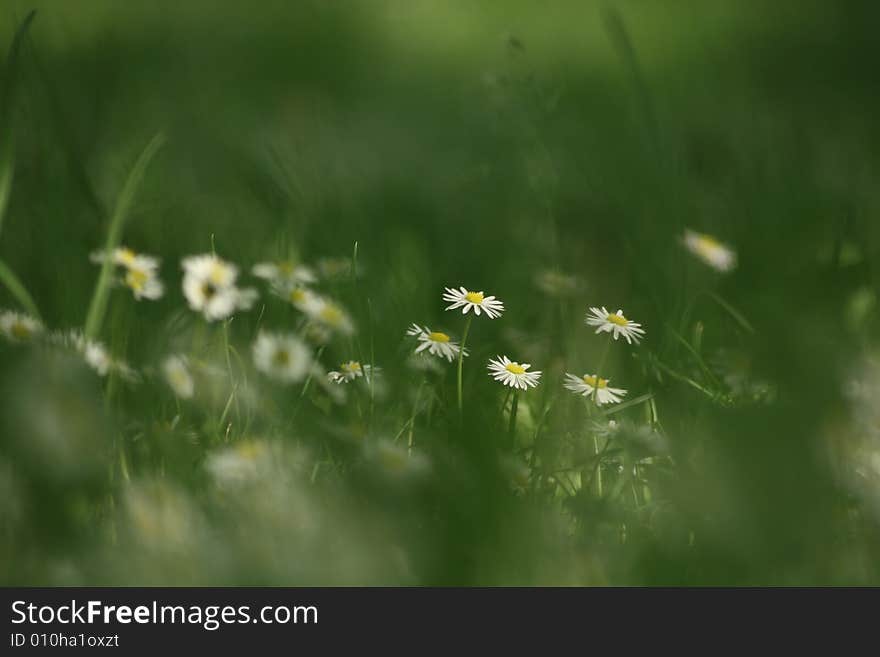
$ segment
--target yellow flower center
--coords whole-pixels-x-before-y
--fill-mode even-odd
[[[708,235],[701,234],[697,238],[697,247],[700,251],[707,252],[714,251],[723,248],[720,242]]]
[[[434,342],[447,343],[450,341],[450,337],[446,334],[441,332],[431,332],[428,336],[429,340]]]
[[[515,375],[523,375],[526,371],[524,367],[517,363],[510,363],[505,366],[505,368],[507,371]]]
[[[217,262],[212,265],[209,275],[209,278],[211,282],[218,286],[223,284],[228,274],[226,268]]]
[[[343,317],[342,311],[338,307],[331,305],[326,305],[321,309],[320,316],[321,319],[328,324],[333,325],[341,324]]]
[[[11,329],[11,333],[14,338],[20,340],[24,340],[28,339],[31,335],[31,331],[29,327],[24,323],[20,321],[17,321],[12,324]]]
[[[305,301],[306,297],[306,292],[301,288],[296,288],[291,291],[289,295],[289,300],[293,303],[301,303]]]
[[[481,292],[469,292],[465,295],[465,299],[469,302],[473,304],[477,304],[478,305],[482,303],[484,299],[484,294]]]
[[[182,368],[176,368],[169,372],[169,378],[174,388],[183,388],[189,385],[189,379],[187,374]]]
[[[596,383],[597,380],[595,376],[588,375],[583,377],[584,383],[592,387],[602,389],[607,388],[608,380],[600,378],[598,380],[598,387]]]
[[[355,361],[349,361],[351,362],[341,364],[341,370],[348,372],[357,372],[361,371],[361,364]]]
[[[283,367],[288,365],[290,361],[290,356],[289,352],[285,349],[278,349],[275,353],[273,359],[275,365],[279,367]]]
[[[122,248],[117,250],[117,258],[120,264],[122,264],[126,266],[130,266],[134,261],[137,255],[130,249],[126,248]]]
[[[262,445],[251,442],[244,442],[235,447],[236,453],[242,458],[249,460],[254,460],[260,456],[263,451]]]
[[[629,324],[629,320],[620,314],[614,313],[610,313],[606,318],[609,322],[614,324],[618,326],[626,326]]]
[[[144,288],[149,278],[148,274],[142,270],[136,269],[129,269],[125,278],[125,283],[132,289],[137,292],[141,292]]]

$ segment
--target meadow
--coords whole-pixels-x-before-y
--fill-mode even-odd
[[[870,2],[837,1],[401,2],[144,2],[7,0],[0,9],[0,581],[10,585],[875,585],[880,583],[880,367],[877,357],[880,224],[877,7]]]

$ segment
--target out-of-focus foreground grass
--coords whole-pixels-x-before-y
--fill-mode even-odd
[[[26,287],[50,329],[82,327],[99,272],[88,256],[103,244],[115,201],[140,150],[160,131],[166,140],[145,174],[124,229],[123,243],[162,258],[163,299],[135,302],[125,289],[113,289],[100,339],[144,374],[139,384],[97,377],[77,359],[44,349],[0,343],[0,582],[13,584],[880,584],[880,372],[875,364],[880,241],[877,8],[873,2],[646,1],[596,2],[246,2],[12,2],[0,7],[0,48],[7,53],[16,29],[32,7],[38,9],[15,66],[15,103],[2,99],[15,170],[0,231],[0,258]],[[327,369],[353,357],[382,367],[381,390],[354,391],[340,404],[322,391],[272,385],[253,371],[248,350],[258,326],[293,331],[298,313],[266,297],[228,325],[229,351],[222,330],[188,311],[180,287],[180,258],[212,250],[243,267],[272,258],[350,258],[357,242],[358,273],[326,284],[356,318],[357,339],[331,342],[320,355]],[[602,370],[633,397],[653,397],[614,416],[633,433],[602,462],[607,487],[600,496],[589,476],[595,454],[583,402],[561,387],[562,372],[594,371],[604,345],[582,322],[588,306],[624,307],[648,332],[639,349],[613,343]],[[414,321],[461,335],[462,316],[442,312],[446,285],[483,289],[505,301],[503,318],[473,324],[465,366],[463,426],[455,414],[454,366],[429,374],[408,368],[404,331]],[[485,359],[505,352],[545,372],[540,387],[520,396],[516,452],[505,446],[504,390],[485,375]],[[195,400],[180,403],[152,372],[169,352],[198,353],[209,364]],[[739,267],[723,276],[690,257],[679,243],[685,226],[715,235],[737,248]],[[17,299],[2,287],[0,307],[17,307]]]

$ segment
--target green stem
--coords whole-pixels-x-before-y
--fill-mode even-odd
[[[140,155],[124,184],[117,201],[110,223],[103,251],[104,259],[88,310],[84,326],[84,335],[90,339],[96,339],[100,331],[106,311],[114,266],[111,253],[120,245],[124,223],[129,214],[136,192],[142,181],[149,163],[164,142],[164,137],[160,132],[149,142]]]
[[[594,404],[598,405],[598,392],[600,384],[600,373],[608,354],[611,339],[610,334],[606,342],[594,373],[595,381],[594,389],[592,397]]]
[[[457,399],[459,414],[462,417],[463,409],[463,390],[462,381],[463,361],[468,334],[473,317],[471,314],[467,319],[465,324],[459,355],[457,367]]]
[[[515,431],[518,407],[518,398],[519,396],[518,391],[514,390],[512,400],[509,418],[508,435],[508,446],[512,451],[515,447]]]

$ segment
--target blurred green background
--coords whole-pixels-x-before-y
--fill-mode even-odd
[[[168,294],[154,305],[114,293],[102,337],[116,354],[143,368],[190,339],[193,323],[179,288],[179,258],[211,250],[244,267],[272,257],[349,257],[357,245],[361,278],[331,288],[350,308],[388,383],[371,426],[363,427],[352,410],[310,400],[304,413],[292,417],[293,393],[263,392],[253,425],[235,426],[232,442],[256,440],[268,454],[257,481],[230,491],[206,484],[202,461],[229,440],[211,433],[216,404],[179,413],[166,394],[145,384],[108,395],[105,382],[41,352],[0,344],[0,581],[7,584],[641,584],[823,585],[880,583],[880,424],[870,411],[880,403],[870,357],[877,336],[876,293],[880,278],[880,125],[877,121],[880,6],[869,1],[650,0],[525,2],[131,2],[7,0],[0,9],[0,50],[7,52],[17,25],[33,7],[39,10],[20,53],[15,107],[15,176],[0,239],[0,256],[26,285],[50,328],[81,327],[98,272],[87,256],[102,244],[115,198],[140,150],[160,130],[167,139],[140,187],[123,242],[162,259]],[[607,371],[634,396],[652,392],[669,452],[652,480],[652,501],[636,506],[555,489],[548,465],[583,450],[584,408],[560,389],[562,371],[591,371],[602,347],[581,318],[591,304],[624,309],[649,331],[643,349],[612,348]],[[440,296],[445,285],[482,289],[503,299],[508,311],[500,321],[475,323],[466,364],[467,416],[463,431],[445,410],[414,423],[431,473],[389,482],[370,468],[371,441],[394,437],[410,416],[420,376],[404,367],[403,331],[413,321],[461,332],[461,318],[444,313]],[[511,494],[496,458],[499,391],[479,364],[497,353],[516,355],[546,372],[542,387],[524,396],[524,432],[553,404],[541,430],[544,470],[525,494]],[[739,251],[738,270],[723,277],[690,258],[678,243],[685,226],[716,235]],[[707,362],[736,363],[722,398],[701,392],[661,367],[701,380],[703,367],[690,354],[696,341]],[[558,298],[535,286],[535,275],[548,269],[576,277],[574,292]],[[243,355],[259,319],[252,311],[230,327]],[[259,320],[281,329],[294,320],[292,310],[267,304]],[[441,410],[452,399],[449,374],[434,385]],[[337,344],[325,354],[328,368],[356,355]],[[631,408],[628,421],[643,422],[642,408]],[[121,448],[128,461],[123,474],[115,456]],[[0,308],[16,302],[2,289]]]

